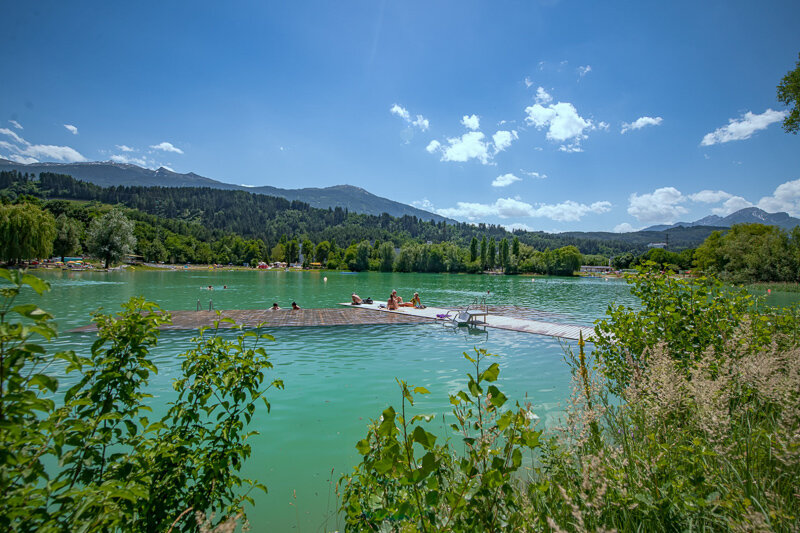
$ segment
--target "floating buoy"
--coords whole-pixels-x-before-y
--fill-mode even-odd
[[[768,294],[771,294],[771,289],[768,288],[767,291]]]
[[[323,280],[325,282],[327,282],[328,278],[326,277],[324,277]]]

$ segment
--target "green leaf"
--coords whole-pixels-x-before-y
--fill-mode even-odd
[[[58,384],[56,379],[46,375],[42,374],[36,374],[30,379],[29,384],[32,387],[38,387],[41,389],[46,389],[52,392],[56,391],[58,387]]]
[[[488,393],[491,397],[490,401],[492,405],[498,408],[503,406],[507,402],[507,397],[495,386],[493,385],[488,388]]]
[[[24,274],[22,277],[21,284],[25,284],[28,285],[36,291],[40,295],[44,292],[50,290],[50,286],[49,283],[34,276],[30,274]]]
[[[356,445],[356,449],[363,455],[367,455],[369,452],[371,448],[368,439],[361,439]]]
[[[500,370],[499,363],[493,363],[480,375],[479,381],[484,380],[489,382],[493,382],[497,380]]]
[[[424,387],[418,386],[413,389],[413,392],[417,394],[430,394],[430,392]]]
[[[436,436],[426,431],[420,426],[416,426],[412,434],[412,440],[422,445],[426,449],[431,449],[434,445],[436,440]]]

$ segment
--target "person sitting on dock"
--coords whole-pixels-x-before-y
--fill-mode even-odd
[[[390,296],[387,302],[387,309],[390,310],[397,310],[398,308],[398,303],[396,298],[395,297],[395,293],[393,292]]]
[[[403,302],[402,298],[398,295],[396,290],[393,290],[391,294],[391,299],[392,297],[395,301],[397,305],[403,304]]]
[[[352,299],[352,305],[361,305],[363,302],[361,298],[355,293],[353,293],[351,297]]]
[[[421,302],[421,300],[418,293],[416,292],[415,291],[413,298],[412,296],[411,302],[415,308],[422,309],[426,308],[425,307]]]
[[[292,310],[300,310],[301,308],[296,302],[292,302]]]
[[[271,309],[272,310],[279,310],[281,309],[278,305],[277,303],[273,303]]]

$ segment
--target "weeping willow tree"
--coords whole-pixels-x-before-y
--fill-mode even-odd
[[[4,260],[11,264],[24,260],[50,257],[53,249],[53,242],[56,236],[56,226],[55,221],[51,214],[32,204],[25,203],[13,205],[0,205],[0,259]]]

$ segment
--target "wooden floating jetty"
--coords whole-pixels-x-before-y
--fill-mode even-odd
[[[222,318],[230,318],[237,324],[252,328],[263,324],[264,328],[287,327],[302,327],[411,324],[430,323],[435,321],[451,324],[459,310],[446,308],[430,307],[419,309],[406,307],[391,311],[381,308],[379,304],[367,304],[356,306],[341,303],[339,308],[302,309],[298,310],[284,309],[275,311],[267,309],[245,310],[222,310],[219,315],[214,311],[193,311],[187,310],[171,311],[172,323],[161,325],[160,330],[188,330],[212,327],[215,321]],[[570,340],[577,340],[582,333],[584,340],[591,341],[595,335],[594,328],[565,323],[568,317],[516,306],[489,306],[486,310],[488,314],[479,313],[469,325],[555,337]],[[71,332],[92,332],[97,328],[93,324],[71,330]],[[219,328],[232,328],[233,324],[222,322]]]
[[[216,311],[189,311],[185,310],[171,311],[172,323],[163,325],[158,329],[169,330],[190,330],[205,327],[213,327],[214,321],[223,318],[229,318],[246,327],[256,327],[263,323],[265,328],[280,327],[307,327],[357,325],[414,324],[429,322],[430,320],[424,317],[383,313],[363,313],[347,308],[323,308],[319,309],[301,309],[297,310],[283,309],[275,311],[269,310],[223,310],[219,316]],[[69,332],[89,332],[96,331],[96,326],[92,324],[71,330]],[[232,324],[225,322],[219,324],[219,328],[233,328]]]

